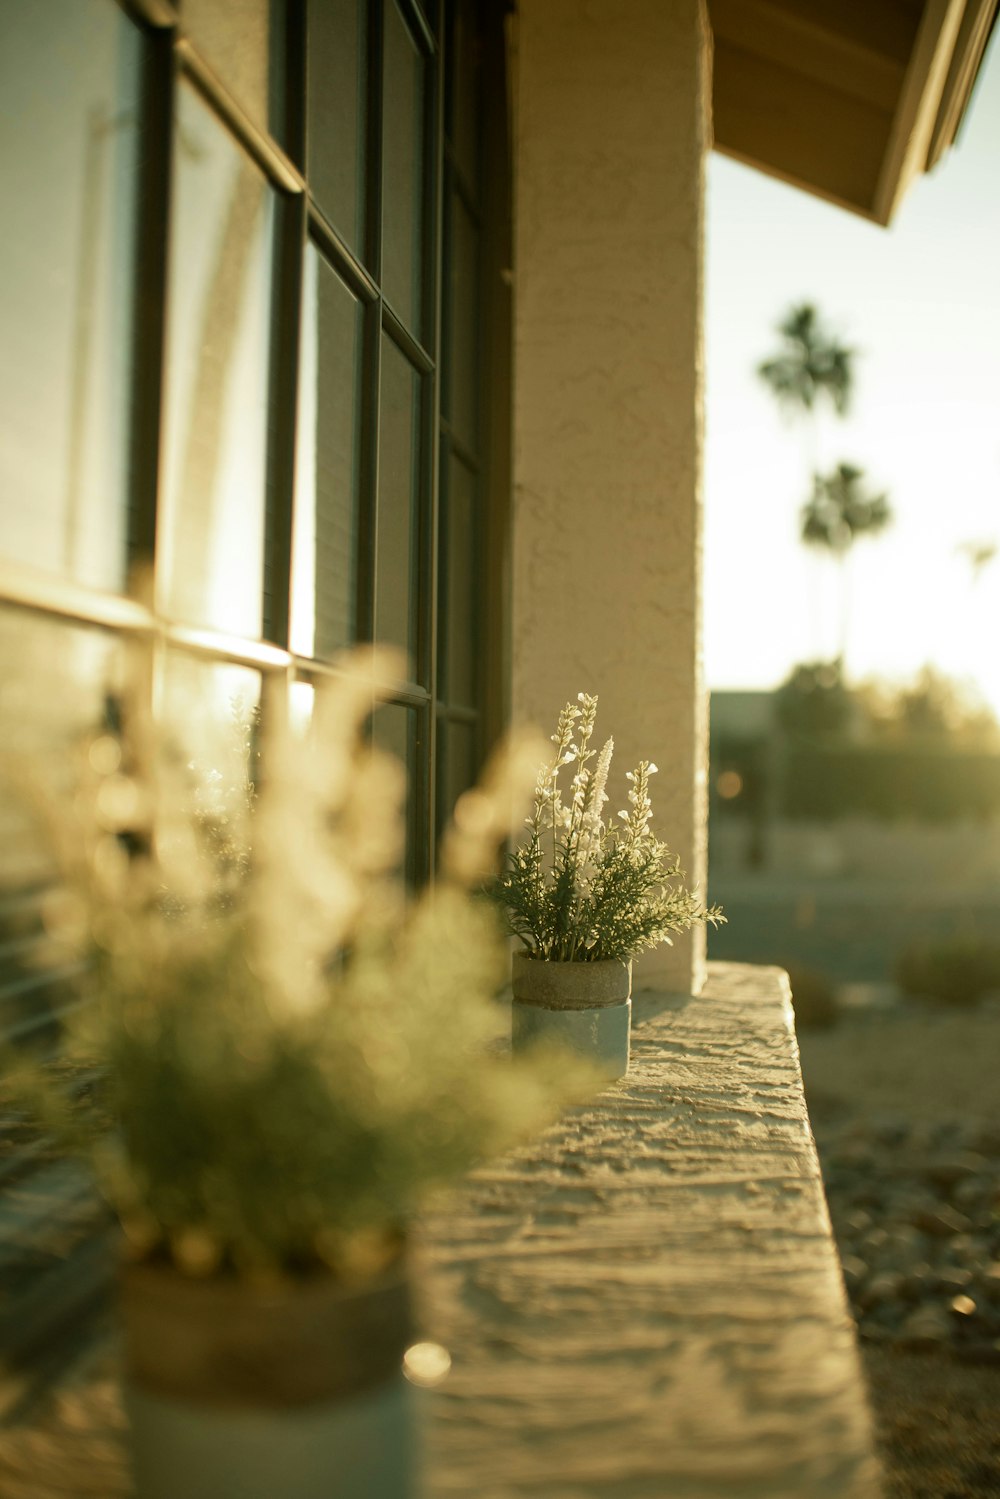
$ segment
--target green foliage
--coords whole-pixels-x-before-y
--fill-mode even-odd
[[[62,1144],[89,1158],[137,1253],[167,1257],[191,1273],[305,1271],[323,1264],[344,1273],[357,1265],[360,1247],[397,1236],[425,1192],[549,1117],[558,1103],[591,1084],[582,1070],[544,1056],[515,1066],[491,1047],[499,1027],[493,997],[503,977],[503,944],[494,912],[447,874],[433,891],[407,900],[398,881],[403,783],[401,766],[366,744],[365,728],[378,682],[394,680],[396,667],[368,659],[345,661],[337,683],[318,693],[309,726],[303,733],[264,722],[261,785],[235,787],[172,748],[171,736],[133,705],[117,739],[104,732],[82,747],[73,776],[46,776],[41,806],[63,877],[46,910],[54,953],[87,956],[69,1049],[74,1059],[98,1070],[97,1095],[69,1097],[48,1073],[19,1059],[7,1084]],[[451,834],[451,866],[481,873],[509,814],[509,788],[496,776],[477,796],[475,830]]]
[[[938,823],[963,818],[994,818],[1000,815],[1000,756],[942,749],[914,748],[902,745],[828,743],[795,747],[785,756],[779,806],[780,814],[793,818],[834,820],[857,813],[882,818],[914,818]]]
[[[1000,730],[992,710],[971,686],[927,665],[919,673],[912,683],[895,687],[868,686],[863,693],[874,730],[885,739],[920,741],[931,744],[977,749],[995,748],[1000,740]]]
[[[781,404],[792,410],[812,411],[821,395],[829,399],[838,415],[845,415],[850,403],[854,377],[853,366],[854,350],[840,343],[824,326],[814,305],[806,303],[791,307],[776,328],[782,339],[778,354],[757,366],[757,373]]]
[[[775,694],[775,710],[778,723],[787,734],[806,739],[845,733],[855,714],[855,697],[845,685],[839,661],[797,664]]]
[[[1000,943],[977,936],[969,935],[912,944],[900,955],[896,970],[897,983],[904,994],[933,999],[945,1005],[961,1007],[973,1005],[985,995],[1000,990]]]
[[[807,1029],[827,1029],[834,1025],[838,1017],[836,989],[828,977],[818,969],[798,964],[784,964],[789,976],[793,1008],[797,1027]]]
[[[873,679],[852,687],[845,681],[842,661],[803,662],[795,666],[775,693],[775,719],[787,735],[804,739],[850,737],[878,745],[979,750],[995,749],[1000,742],[1000,727],[990,707],[972,686],[927,665],[908,683],[891,683]]]
[[[818,546],[842,558],[860,536],[878,534],[888,526],[893,517],[887,495],[867,492],[864,486],[864,471],[852,464],[841,462],[828,474],[813,474],[813,493],[801,512],[801,538],[807,545]]]
[[[626,960],[700,921],[723,921],[719,908],[706,909],[697,896],[683,888],[679,864],[650,830],[649,778],[657,768],[645,760],[630,774],[629,808],[618,813],[619,823],[606,824],[601,813],[608,799],[605,791],[614,745],[610,738],[599,753],[591,747],[598,699],[581,693],[577,704],[566,703],[552,739],[556,755],[540,769],[532,814],[527,820],[528,842],[513,851],[491,891],[505,912],[509,927],[533,956],[550,961]],[[558,780],[561,769],[575,766],[566,803]]]

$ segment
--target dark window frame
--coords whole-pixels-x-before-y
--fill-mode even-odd
[[[448,132],[454,90],[447,65],[458,0],[373,0],[369,7],[368,74],[364,257],[353,254],[314,200],[303,168],[306,140],[305,62],[307,0],[276,0],[272,8],[270,92],[272,115],[268,131],[248,116],[184,29],[183,7],[163,0],[106,0],[126,14],[143,35],[140,173],[137,192],[140,220],[134,274],[136,314],[132,344],[133,396],[129,435],[128,559],[131,567],[155,567],[160,526],[162,445],[175,99],[182,79],[189,83],[237,147],[252,160],[276,194],[262,577],[262,638],[251,640],[173,620],[158,612],[146,585],[121,595],[96,593],[64,579],[45,579],[0,558],[0,601],[85,623],[149,634],[222,663],[242,664],[291,683],[337,673],[331,662],[298,656],[289,649],[292,576],[293,498],[299,394],[303,269],[306,246],[311,243],[363,304],[356,638],[372,638],[378,474],[380,338],[389,336],[420,376],[416,546],[417,614],[415,670],[392,701],[416,709],[420,720],[415,837],[425,847],[411,851],[412,875],[426,878],[434,868],[436,831],[444,813],[437,738],[446,722],[479,724],[478,753],[499,726],[502,693],[487,642],[497,631],[496,617],[473,622],[491,679],[476,706],[446,702],[441,618],[448,563],[442,560],[448,465],[452,451],[481,479],[477,548],[480,576],[487,581],[487,615],[502,615],[486,558],[490,506],[485,476],[489,458],[482,410],[478,453],[461,442],[442,413],[451,322],[448,288],[451,258],[449,196],[458,192],[474,223],[488,233],[481,202],[459,168]],[[380,292],[382,73],[385,6],[395,5],[426,62],[424,103],[427,150],[423,219],[422,339],[402,325]],[[484,131],[480,131],[479,191],[482,195]],[[502,0],[486,11],[503,13]]]

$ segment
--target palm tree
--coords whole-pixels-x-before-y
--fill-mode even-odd
[[[814,304],[804,303],[791,307],[776,327],[783,343],[776,355],[757,365],[757,375],[771,390],[781,406],[796,412],[813,413],[818,397],[828,397],[838,417],[846,414],[853,391],[855,351],[839,342],[823,325]]]
[[[993,538],[982,538],[961,542],[955,550],[964,557],[970,568],[972,585],[978,584],[986,567],[994,561],[998,553],[998,541]]]
[[[835,558],[840,568],[841,607],[839,663],[843,666],[848,629],[849,591],[848,555],[859,537],[877,535],[893,520],[887,494],[872,493],[866,489],[864,470],[852,464],[841,462],[828,474],[813,474],[813,493],[801,512],[801,539],[807,545],[823,549]]]

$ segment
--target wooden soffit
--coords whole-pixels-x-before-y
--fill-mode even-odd
[[[999,0],[708,0],[714,43],[714,140],[716,149],[884,225],[889,223],[911,180],[934,165],[956,138],[996,15]]]

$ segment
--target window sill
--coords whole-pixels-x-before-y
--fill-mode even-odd
[[[485,1494],[491,1499],[727,1499],[865,1499],[880,1492],[863,1383],[802,1090],[786,977],[778,969],[715,963],[700,997],[639,995],[635,1002],[632,1066],[626,1079],[448,1197],[424,1228],[428,1332],[452,1349],[454,1369],[436,1399],[431,1441],[432,1499]]]

